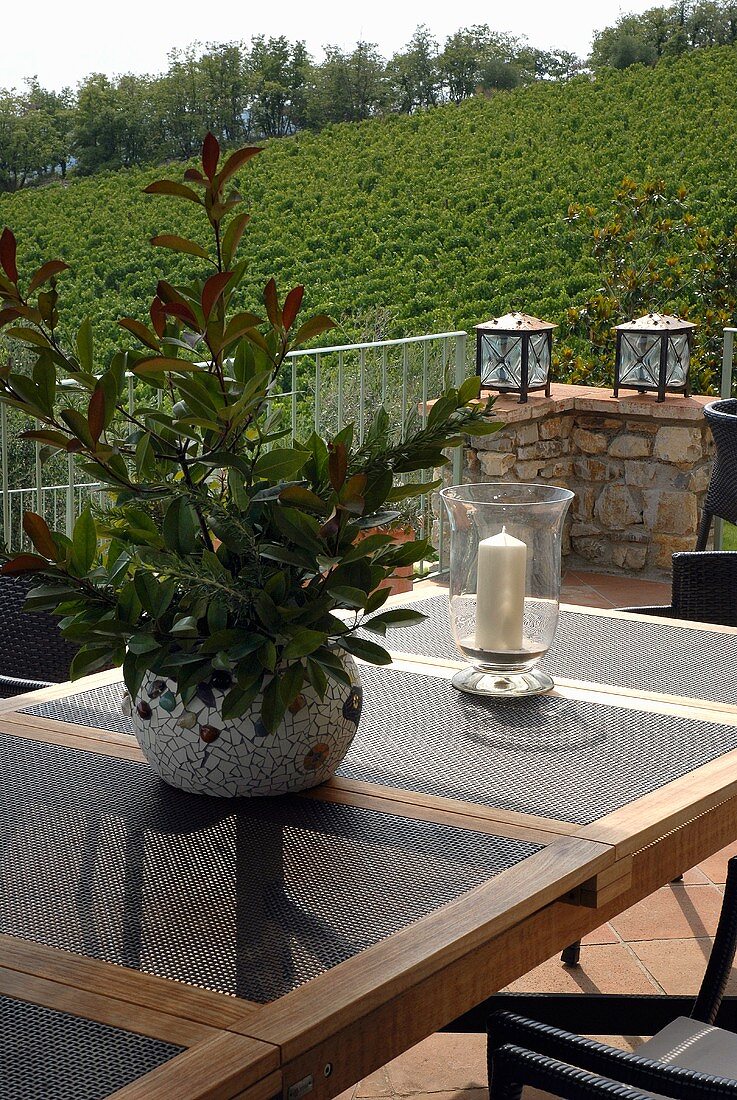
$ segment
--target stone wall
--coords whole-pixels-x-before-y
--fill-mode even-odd
[[[567,487],[576,493],[568,517],[564,547],[568,566],[584,565],[605,570],[657,575],[670,571],[672,552],[694,549],[700,513],[713,459],[713,445],[702,407],[712,398],[671,396],[658,405],[654,395],[624,394],[615,400],[609,391],[585,387],[553,385],[550,399],[532,394],[526,406],[501,395],[494,408],[504,427],[495,435],[483,438],[466,452],[464,480],[477,482],[503,480],[552,483]]]

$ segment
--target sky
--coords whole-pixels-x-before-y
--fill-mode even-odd
[[[36,75],[44,86],[55,90],[74,85],[90,72],[103,72],[111,76],[124,72],[159,73],[165,69],[168,49],[198,42],[248,41],[255,33],[304,40],[317,61],[325,44],[348,48],[358,40],[375,42],[386,57],[404,46],[419,23],[426,24],[439,41],[462,26],[488,22],[492,29],[528,38],[532,46],[570,50],[585,57],[595,31],[613,23],[621,13],[640,12],[657,5],[657,0],[517,0],[513,3],[496,0],[463,0],[458,5],[439,0],[373,0],[369,3],[330,3],[325,0],[280,0],[276,3],[248,0],[222,0],[207,3],[197,0],[37,0],[34,4],[5,1],[0,19],[0,88],[21,88],[25,77]]]

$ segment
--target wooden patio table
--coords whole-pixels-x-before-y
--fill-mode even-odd
[[[51,1064],[59,1056],[74,1084],[62,1096],[139,1100],[328,1099],[737,837],[737,706],[733,701],[737,630],[606,611],[564,608],[551,667],[561,667],[553,694],[521,703],[477,703],[450,688],[454,662],[441,597],[420,596],[430,617],[420,632],[390,632],[395,661],[389,670],[362,667],[366,699],[355,744],[335,779],[301,797],[229,803],[173,792],[154,778],[121,718],[113,715],[119,671],[0,701],[0,971],[0,1095],[56,1099],[36,1062],[25,1068],[22,1088],[7,1087],[8,1073],[25,1057]]]

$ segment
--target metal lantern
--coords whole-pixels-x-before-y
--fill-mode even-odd
[[[476,326],[477,340],[476,369],[481,378],[482,388],[494,389],[503,393],[519,393],[520,404],[527,402],[528,391],[545,390],[546,397],[550,395],[550,371],[552,347],[552,333],[556,325],[519,312],[512,312]]]
[[[617,326],[614,396],[618,396],[619,388],[632,388],[642,393],[656,390],[658,403],[664,401],[666,392],[689,394],[689,376],[690,354],[695,325],[675,316],[652,313]]]

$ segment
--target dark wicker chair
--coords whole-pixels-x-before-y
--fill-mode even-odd
[[[662,606],[630,607],[621,610],[737,627],[737,551],[699,551],[673,554],[673,566],[671,604]]]
[[[640,1100],[658,1094],[682,1100],[737,1100],[737,1034],[714,1027],[737,946],[737,857],[730,861],[724,899],[715,941],[700,990],[689,1017],[681,1016],[671,1020],[656,1036],[642,1045],[635,1053],[629,1053],[508,1011],[494,1012],[488,1022],[490,1100],[519,1100],[523,1085],[531,1085],[568,1100],[609,1096],[621,1100]],[[620,1020],[606,1033],[619,1033]]]
[[[54,683],[68,681],[71,662],[78,648],[62,638],[59,630],[58,619],[46,613],[25,611],[23,605],[32,582],[25,578],[0,576],[0,698],[6,698]]]
[[[713,517],[720,517],[737,525],[737,399],[728,399],[711,403],[704,408],[705,417],[711,429],[716,446],[716,456],[705,500],[696,546],[696,550],[705,550]]]

